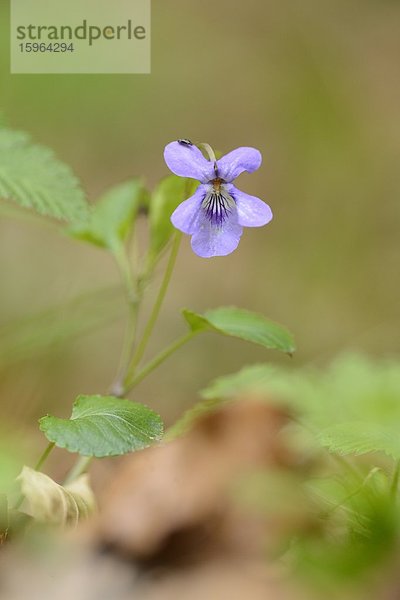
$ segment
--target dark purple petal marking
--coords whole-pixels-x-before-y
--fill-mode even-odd
[[[235,205],[234,201],[230,195],[221,190],[218,191],[213,189],[213,190],[207,193],[202,204],[202,207],[207,218],[211,223],[218,226],[222,226],[229,214],[233,209]]]

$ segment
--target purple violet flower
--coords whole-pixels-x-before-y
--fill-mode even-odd
[[[191,243],[193,251],[201,257],[226,256],[237,248],[244,227],[257,227],[265,225],[272,219],[272,212],[269,206],[258,198],[247,194],[237,189],[233,184],[233,180],[245,171],[252,173],[260,167],[262,160],[261,152],[252,147],[242,147],[235,149],[218,160],[207,160],[199,149],[189,140],[173,141],[167,145],[164,152],[165,162],[171,171],[179,176],[197,179],[201,182],[194,195],[180,204],[173,213],[171,217],[172,224],[184,233],[192,236]],[[204,146],[212,159],[213,151],[208,145]]]

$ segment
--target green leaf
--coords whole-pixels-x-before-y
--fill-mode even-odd
[[[388,426],[384,427],[377,423],[372,423],[357,421],[352,421],[335,425],[324,430],[317,435],[320,444],[330,449],[331,452],[343,455],[350,454],[354,454],[358,455],[367,453],[380,451],[397,460],[400,459],[400,442],[399,429]]]
[[[63,487],[44,474],[25,466],[17,479],[20,484],[22,493],[28,502],[30,513],[34,519],[42,523],[57,525],[76,525],[79,519],[88,517],[95,510],[95,499],[89,484],[87,475],[82,475],[70,485]]]
[[[139,209],[145,200],[146,191],[142,182],[138,179],[132,179],[116,186],[107,191],[94,206],[89,220],[85,223],[79,224],[69,229],[69,234],[73,237],[116,252],[126,240],[130,233]]]
[[[94,396],[79,396],[74,403],[70,421],[51,416],[46,416],[40,419],[40,428],[44,433],[49,441],[53,442],[58,446],[85,456],[103,457],[120,455],[145,448],[162,438],[163,428],[161,418],[157,414],[142,404],[110,396],[92,395]]]
[[[31,208],[44,215],[73,222],[86,219],[89,213],[84,194],[77,179],[73,174],[70,168],[56,158],[51,150],[45,147],[33,144],[29,136],[24,133],[0,128],[0,198],[14,201],[22,207]]]
[[[150,243],[150,256],[154,259],[162,250],[169,240],[174,230],[170,220],[171,215],[177,206],[183,201],[189,198],[194,192],[199,182],[172,175],[162,179],[154,192],[151,199],[149,209]]]
[[[229,336],[235,337],[258,344],[269,349],[276,349],[292,355],[295,350],[295,346],[293,337],[284,327],[274,322],[267,319],[263,316],[246,310],[233,307],[222,307],[216,309],[210,310],[201,315],[188,310],[183,310],[183,315],[192,331],[211,330]]]
[[[182,313],[191,330],[194,332],[207,331],[214,331],[218,332],[219,330],[215,327],[203,316],[192,311],[187,309],[183,309]]]

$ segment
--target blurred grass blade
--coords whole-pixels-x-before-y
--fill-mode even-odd
[[[19,361],[31,359],[41,354],[60,346],[70,340],[102,327],[124,315],[122,295],[118,294],[119,286],[113,286],[91,292],[74,299],[67,303],[55,306],[45,311],[16,320],[0,327],[0,368],[4,368]]]

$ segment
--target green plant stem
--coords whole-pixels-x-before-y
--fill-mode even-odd
[[[113,395],[121,397],[145,377],[171,354],[194,336],[196,332],[190,332],[174,342],[152,360],[135,376],[135,371],[144,353],[156,322],[171,279],[182,236],[180,232],[176,232],[166,270],[157,297],[140,342],[130,362],[130,355],[135,342],[139,309],[147,277],[135,279],[132,274],[128,257],[125,250],[115,252],[114,255],[120,271],[126,290],[129,308],[129,319],[117,377],[111,388]],[[93,457],[80,457],[65,478],[64,485],[70,483],[86,471]]]
[[[38,460],[34,468],[35,471],[40,471],[44,463],[55,446],[55,442],[50,442]]]
[[[119,269],[126,293],[129,312],[127,328],[123,344],[117,377],[111,387],[111,393],[118,397],[124,396],[124,388],[123,383],[129,363],[130,356],[136,335],[138,312],[141,300],[142,293],[142,289],[133,275],[128,257],[125,248],[121,248],[114,252],[114,256]],[[69,484],[86,471],[93,457],[89,457],[81,456],[68,473],[64,481],[64,485]]]
[[[178,230],[175,234],[171,251],[164,275],[163,279],[160,286],[158,294],[147,322],[141,339],[133,356],[128,369],[126,380],[128,381],[133,379],[136,368],[143,356],[157,320],[170,282],[178,253],[182,235]]]
[[[126,255],[119,257],[119,264],[121,273],[124,277],[125,284],[128,294],[128,299],[130,306],[130,321],[128,327],[129,331],[126,337],[122,354],[122,362],[119,379],[114,383],[113,388],[115,394],[121,396],[145,377],[171,354],[195,335],[192,331],[175,341],[146,365],[138,375],[134,377],[136,367],[143,355],[157,319],[170,282],[177,256],[182,235],[178,231],[175,236],[170,255],[160,289],[141,340],[129,366],[126,366],[126,361],[133,346],[135,337],[138,311],[142,297],[144,285],[136,284],[127,274],[127,266],[130,272],[129,263],[126,265]],[[68,484],[85,472],[93,457],[81,457],[65,478],[64,484]],[[121,377],[125,376],[125,369],[129,369],[124,381]],[[144,283],[147,278],[143,278]]]
[[[116,378],[111,387],[110,390],[113,395],[120,397],[124,395],[124,390],[123,383],[128,367],[133,346],[135,342],[139,309],[142,296],[143,289],[133,277],[128,258],[124,248],[122,251],[115,253],[115,258],[123,281],[125,286],[129,311],[127,327],[124,338],[123,346]]]
[[[141,381],[160,364],[170,356],[170,355],[195,336],[198,332],[189,331],[188,333],[176,340],[161,352],[142,369],[136,376],[129,380],[126,380],[123,386],[124,393],[130,390]],[[69,472],[63,483],[63,486],[69,484],[86,471],[93,458],[81,456]]]
[[[391,484],[390,489],[390,495],[393,500],[395,500],[397,496],[399,482],[400,474],[400,461],[398,460],[397,460],[394,467]]]
[[[93,456],[81,456],[74,465],[68,473],[64,480],[63,485],[67,485],[71,483],[86,471],[90,463],[93,459]]]
[[[34,468],[35,471],[40,471],[44,463],[54,448],[55,447],[55,443],[54,442],[50,442],[47,446],[38,460]],[[22,504],[24,500],[24,495],[20,494],[14,506],[14,509],[17,510]]]
[[[128,297],[129,303],[135,303],[137,300],[137,294],[136,283],[131,270],[129,259],[126,252],[124,247],[117,250],[113,253],[122,278]]]
[[[125,388],[127,392],[134,387],[163,362],[172,354],[182,346],[193,338],[200,331],[190,331],[173,342],[151,360],[135,375],[129,379],[127,378],[125,382]]]

